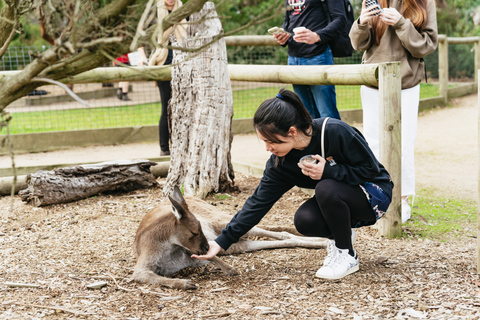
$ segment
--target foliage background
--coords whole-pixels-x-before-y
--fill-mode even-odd
[[[437,0],[437,18],[439,34],[444,34],[450,37],[459,37],[480,36],[480,29],[474,22],[475,15],[480,16],[480,0]],[[217,1],[217,12],[222,20],[225,32],[237,29],[245,25],[255,17],[264,12],[270,6],[275,3],[283,6],[283,0],[235,0]],[[474,57],[471,53],[474,45],[452,45],[449,49],[449,56],[451,61],[449,65],[449,73],[452,78],[473,78]],[[32,14],[23,17],[21,32],[16,35],[11,47],[30,46],[48,46],[47,42],[41,38],[39,23]],[[268,21],[253,26],[236,33],[240,35],[247,35],[251,34],[266,35],[266,30],[273,26],[281,26],[284,16],[281,14]],[[438,78],[438,53],[431,53],[426,61],[429,77]],[[286,53],[284,49],[280,54],[262,55],[257,63],[261,64],[263,59],[271,61],[272,57],[279,60],[279,64],[286,61]],[[361,9],[362,0],[350,0],[353,6],[357,17]],[[247,49],[244,56],[251,56],[257,50],[262,49],[252,47]],[[241,59],[238,51],[246,48],[234,48],[236,59]],[[0,9],[5,4],[0,1]],[[357,52],[356,56],[361,56],[361,52]],[[232,63],[242,63],[241,60]],[[183,0],[184,4],[189,0]],[[273,52],[275,47],[270,48]]]

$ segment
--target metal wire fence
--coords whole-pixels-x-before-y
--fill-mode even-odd
[[[66,94],[65,90],[56,86],[46,86],[39,88],[27,96],[13,103],[5,109],[12,115],[10,131],[13,134],[53,131],[62,131],[150,125],[158,125],[161,109],[159,92],[155,82],[131,82],[127,100],[122,100],[117,97],[118,84],[75,84],[72,90],[88,103],[90,107],[86,108]],[[291,85],[257,82],[245,82],[233,81],[232,86],[234,105],[234,118],[250,118],[263,100],[273,97],[281,87],[292,89]],[[227,47],[228,60],[229,64],[286,64],[287,58],[286,48],[275,46],[242,46],[242,47]],[[1,70],[20,70],[34,59],[35,53],[45,51],[47,47],[21,47],[9,48],[0,61]],[[338,110],[355,109],[361,109],[359,86],[336,86]],[[356,64],[361,63],[361,52],[355,52],[352,57],[335,59],[335,64]],[[430,58],[434,63],[439,60],[433,54],[427,57],[427,66]]]

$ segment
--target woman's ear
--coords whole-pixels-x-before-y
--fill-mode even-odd
[[[297,129],[293,126],[291,126],[288,131],[288,135],[293,138],[295,138],[298,133]]]

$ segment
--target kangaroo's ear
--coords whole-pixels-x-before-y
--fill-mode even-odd
[[[174,186],[172,197],[176,202],[182,205],[186,205],[186,203],[181,191],[178,186]]]
[[[188,214],[188,208],[182,194],[180,190],[176,185],[174,189],[173,195],[168,197],[172,205],[172,212],[175,216],[177,220],[181,220],[184,216]]]

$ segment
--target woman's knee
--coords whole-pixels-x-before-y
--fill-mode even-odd
[[[315,197],[319,206],[321,207],[327,204],[331,204],[335,202],[341,201],[336,191],[338,187],[338,182],[330,179],[325,179],[327,180],[322,180],[318,182],[315,188]]]
[[[305,208],[299,208],[294,217],[294,224],[297,231],[301,234],[305,236],[320,237],[329,237],[331,234],[321,213],[317,209],[317,212],[313,212],[310,210],[305,210]]]

